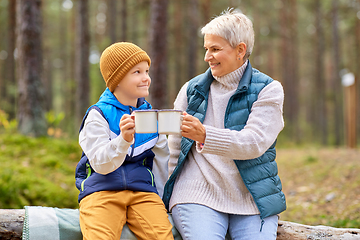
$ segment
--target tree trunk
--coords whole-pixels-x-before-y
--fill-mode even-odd
[[[295,223],[291,222],[283,221],[278,222],[277,236],[277,240],[306,240],[311,239],[324,240],[333,239],[331,240],[339,239],[354,240],[360,238],[360,229],[350,228],[337,228],[325,226],[312,226]],[[0,239],[5,240],[14,240],[21,239],[24,221],[25,213],[25,209],[0,209]]]
[[[53,70],[52,65],[53,55],[52,57],[52,52],[49,45],[48,44],[44,44],[43,49],[43,63],[42,82],[44,87],[45,95],[44,107],[46,112],[50,111],[52,108],[52,102],[54,98],[52,94],[52,74]],[[44,34],[43,38],[47,39],[46,32],[51,32],[52,35],[53,33],[50,24],[49,25],[50,22],[48,18],[47,20],[47,15],[44,14],[43,18],[44,18],[43,30]],[[49,2],[44,1],[42,6],[43,10],[47,8],[47,3]]]
[[[198,33],[199,23],[199,9],[198,4],[199,6],[198,0],[190,0],[188,6],[188,12],[189,24],[188,29],[189,27],[188,36],[187,52],[188,54],[188,74],[187,78],[189,79],[193,78],[196,74],[197,73],[197,69],[198,53],[197,55],[198,47],[198,37],[199,31]]]
[[[88,0],[78,0],[77,3],[77,35],[76,62],[75,77],[77,82],[76,91],[76,122],[78,127],[82,118],[86,111],[89,106],[89,93],[90,89],[89,68],[89,46],[90,42],[89,23],[89,5]]]
[[[116,42],[117,40],[117,33],[116,29],[117,27],[116,22],[117,24],[117,0],[108,0],[108,16],[107,14],[108,22],[108,34],[110,38],[111,42],[111,44]]]
[[[41,35],[42,27],[41,0],[18,0],[18,9],[17,13],[18,21],[18,56],[19,76],[18,87],[19,95],[18,118],[19,126],[18,124],[19,131],[23,134],[37,137],[46,135],[47,130],[44,112],[44,92],[41,80],[42,70],[42,45]]]
[[[300,125],[299,118],[299,68],[298,33],[297,27],[298,25],[298,15],[297,0],[289,0],[290,7],[290,11],[288,12],[291,25],[290,26],[290,57],[289,55],[291,73],[290,71],[291,85],[291,103],[290,101],[291,109],[291,119],[293,128],[293,136],[295,136],[295,141],[299,142],[301,138],[300,132],[301,133],[299,125]]]
[[[127,0],[122,0],[121,13],[121,41],[127,41]]]
[[[298,47],[297,40],[297,5],[296,0],[283,0],[283,6],[281,9],[281,27],[282,31],[281,35],[282,43],[281,47],[282,51],[281,57],[282,61],[282,81],[284,85],[285,96],[284,105],[284,114],[286,119],[289,120],[290,126],[291,135],[295,136],[299,141],[299,137],[298,133],[300,132],[298,125],[298,120],[299,102],[298,98],[299,94],[299,85],[298,66],[298,62],[299,56],[297,48]]]
[[[174,48],[175,58],[174,57],[175,68],[173,69],[177,69],[180,71],[177,71],[174,75],[174,82],[175,80],[174,88],[174,92],[170,95],[170,99],[175,99],[179,91],[182,86],[187,80],[184,74],[184,55],[182,54],[177,54],[178,51],[184,47],[184,43],[183,45],[184,39],[183,23],[184,15],[184,5],[183,1],[174,1],[174,10],[175,8],[174,15],[174,44],[172,44],[176,47]]]
[[[334,117],[333,130],[335,134],[335,145],[339,147],[342,142],[343,128],[338,126],[343,126],[343,106],[342,101],[343,94],[340,77],[340,64],[341,60],[340,51],[339,35],[338,22],[338,0],[332,0],[332,37],[333,41],[332,45],[333,61],[332,84],[331,82],[332,90],[332,97],[333,105],[332,105],[334,112]]]
[[[360,69],[358,63],[360,63],[360,17],[356,18],[355,19],[355,26],[354,24],[355,29],[354,31],[356,35],[355,38],[355,48],[356,54],[355,52],[356,57],[355,62],[355,73],[356,79],[355,83],[357,87],[357,133],[358,141],[356,142],[360,142],[360,103],[359,105],[360,97]],[[359,7],[360,5],[360,0],[357,1],[358,5]]]
[[[327,141],[327,116],[325,101],[326,90],[326,86],[324,76],[324,54],[325,50],[324,48],[325,42],[322,21],[323,17],[321,9],[321,0],[315,0],[316,22],[316,31],[315,64],[315,72],[314,76],[315,86],[313,96],[315,96],[314,101],[315,109],[314,116],[316,116],[315,121],[316,119],[316,124],[314,132],[320,130],[319,134],[322,145],[326,145]]]
[[[25,209],[0,209],[0,239],[5,240],[9,240],[22,239],[23,226],[24,222],[25,214]]]
[[[150,70],[150,74],[152,79],[151,90],[150,89],[151,97],[151,103],[153,107],[159,109],[167,107],[167,51],[167,12],[168,0],[152,0],[150,8],[151,10],[150,25],[149,30],[150,28],[149,39],[150,37],[149,45],[151,46],[149,52],[152,62]]]
[[[14,52],[15,48],[16,38],[16,0],[9,0],[8,3],[8,47],[7,52],[8,50],[8,55],[6,63],[6,77],[4,83],[4,91],[1,95],[5,100],[8,104],[5,109],[8,114],[10,119],[14,119],[16,116],[16,101],[15,90],[16,86],[15,65]]]
[[[211,0],[201,0],[201,5],[203,16],[201,23],[203,25],[207,24],[211,19],[210,18],[211,2]]]
[[[330,240],[344,239],[349,240],[354,239],[360,239],[360,229],[346,228],[337,228],[326,226],[312,226],[295,223],[291,222],[283,221],[279,221],[278,226],[277,236],[277,240],[305,240],[312,239],[323,240],[327,240],[332,239]]]

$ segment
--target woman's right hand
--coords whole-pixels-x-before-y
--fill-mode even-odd
[[[186,113],[187,112],[183,112],[183,119],[181,127],[181,132],[182,136],[191,139],[200,143],[204,143],[205,141],[206,136],[206,132],[205,128],[198,118],[195,117]]]
[[[135,117],[134,115],[124,114],[120,120],[120,124],[119,125],[121,133],[122,136],[124,140],[128,142],[132,142],[134,138],[135,130]]]

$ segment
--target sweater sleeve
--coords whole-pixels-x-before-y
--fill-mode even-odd
[[[172,174],[177,164],[179,155],[180,153],[180,147],[182,135],[169,135],[168,139],[169,143],[170,156],[169,161],[169,176]],[[187,107],[187,96],[186,89],[187,91],[188,82],[183,85],[176,98],[174,104],[174,109],[179,110],[185,111]]]
[[[110,133],[110,129],[107,121],[101,115],[97,110],[91,109],[85,121],[84,126],[79,135],[79,143],[82,149],[88,158],[91,165],[95,172],[102,174],[107,174],[115,170],[122,165],[128,152],[128,148],[131,146],[132,142],[127,142],[122,138],[121,134],[112,139],[111,138],[112,134]]]
[[[274,142],[284,126],[283,113],[283,107],[284,93],[281,85],[279,81],[274,81],[262,89],[252,107],[248,120],[245,126],[242,130],[238,131],[226,129],[220,129],[210,126],[205,125],[206,131],[206,138],[203,148],[198,142],[196,147],[197,151],[204,154],[212,154],[226,156],[232,159],[244,160],[256,158],[262,155]]]
[[[169,152],[168,141],[166,135],[160,134],[159,139],[157,143],[152,150],[155,154],[152,171],[153,171],[155,184],[160,197],[162,197],[164,189],[165,184],[168,178],[168,165],[169,157],[170,153]]]

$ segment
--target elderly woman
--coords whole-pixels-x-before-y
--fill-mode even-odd
[[[166,206],[172,213],[175,225],[184,239],[204,240],[221,239],[228,233],[232,239],[276,239],[278,222],[278,214],[286,209],[286,203],[275,160],[275,145],[277,137],[284,126],[282,111],[284,95],[282,86],[279,82],[253,68],[248,59],[254,46],[254,33],[252,23],[245,15],[238,11],[227,10],[204,26],[201,31],[204,36],[205,60],[211,66],[206,72],[192,79],[182,87],[174,103],[174,108],[183,110],[182,136],[169,136],[170,154],[169,167],[170,177],[165,187],[163,200]]]

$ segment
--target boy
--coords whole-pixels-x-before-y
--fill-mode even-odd
[[[135,134],[134,116],[130,116],[133,110],[146,109],[151,109],[151,105],[143,99],[149,94],[148,90],[151,82],[149,75],[150,59],[147,53],[132,43],[122,42],[113,44],[104,50],[100,59],[100,69],[107,87],[97,103],[88,109],[80,129],[79,142],[84,153],[76,169],[76,185],[80,192],[79,196],[80,214],[80,225],[83,235],[83,239],[94,239],[119,240],[124,224],[127,223],[130,229],[138,239],[173,239],[172,226],[168,219],[167,212],[155,186],[152,166],[158,164],[162,165],[166,170],[169,153],[166,136],[155,133],[151,134]],[[162,184],[156,176],[155,181],[159,183],[161,196],[163,184],[167,177],[166,171],[162,176]]]

